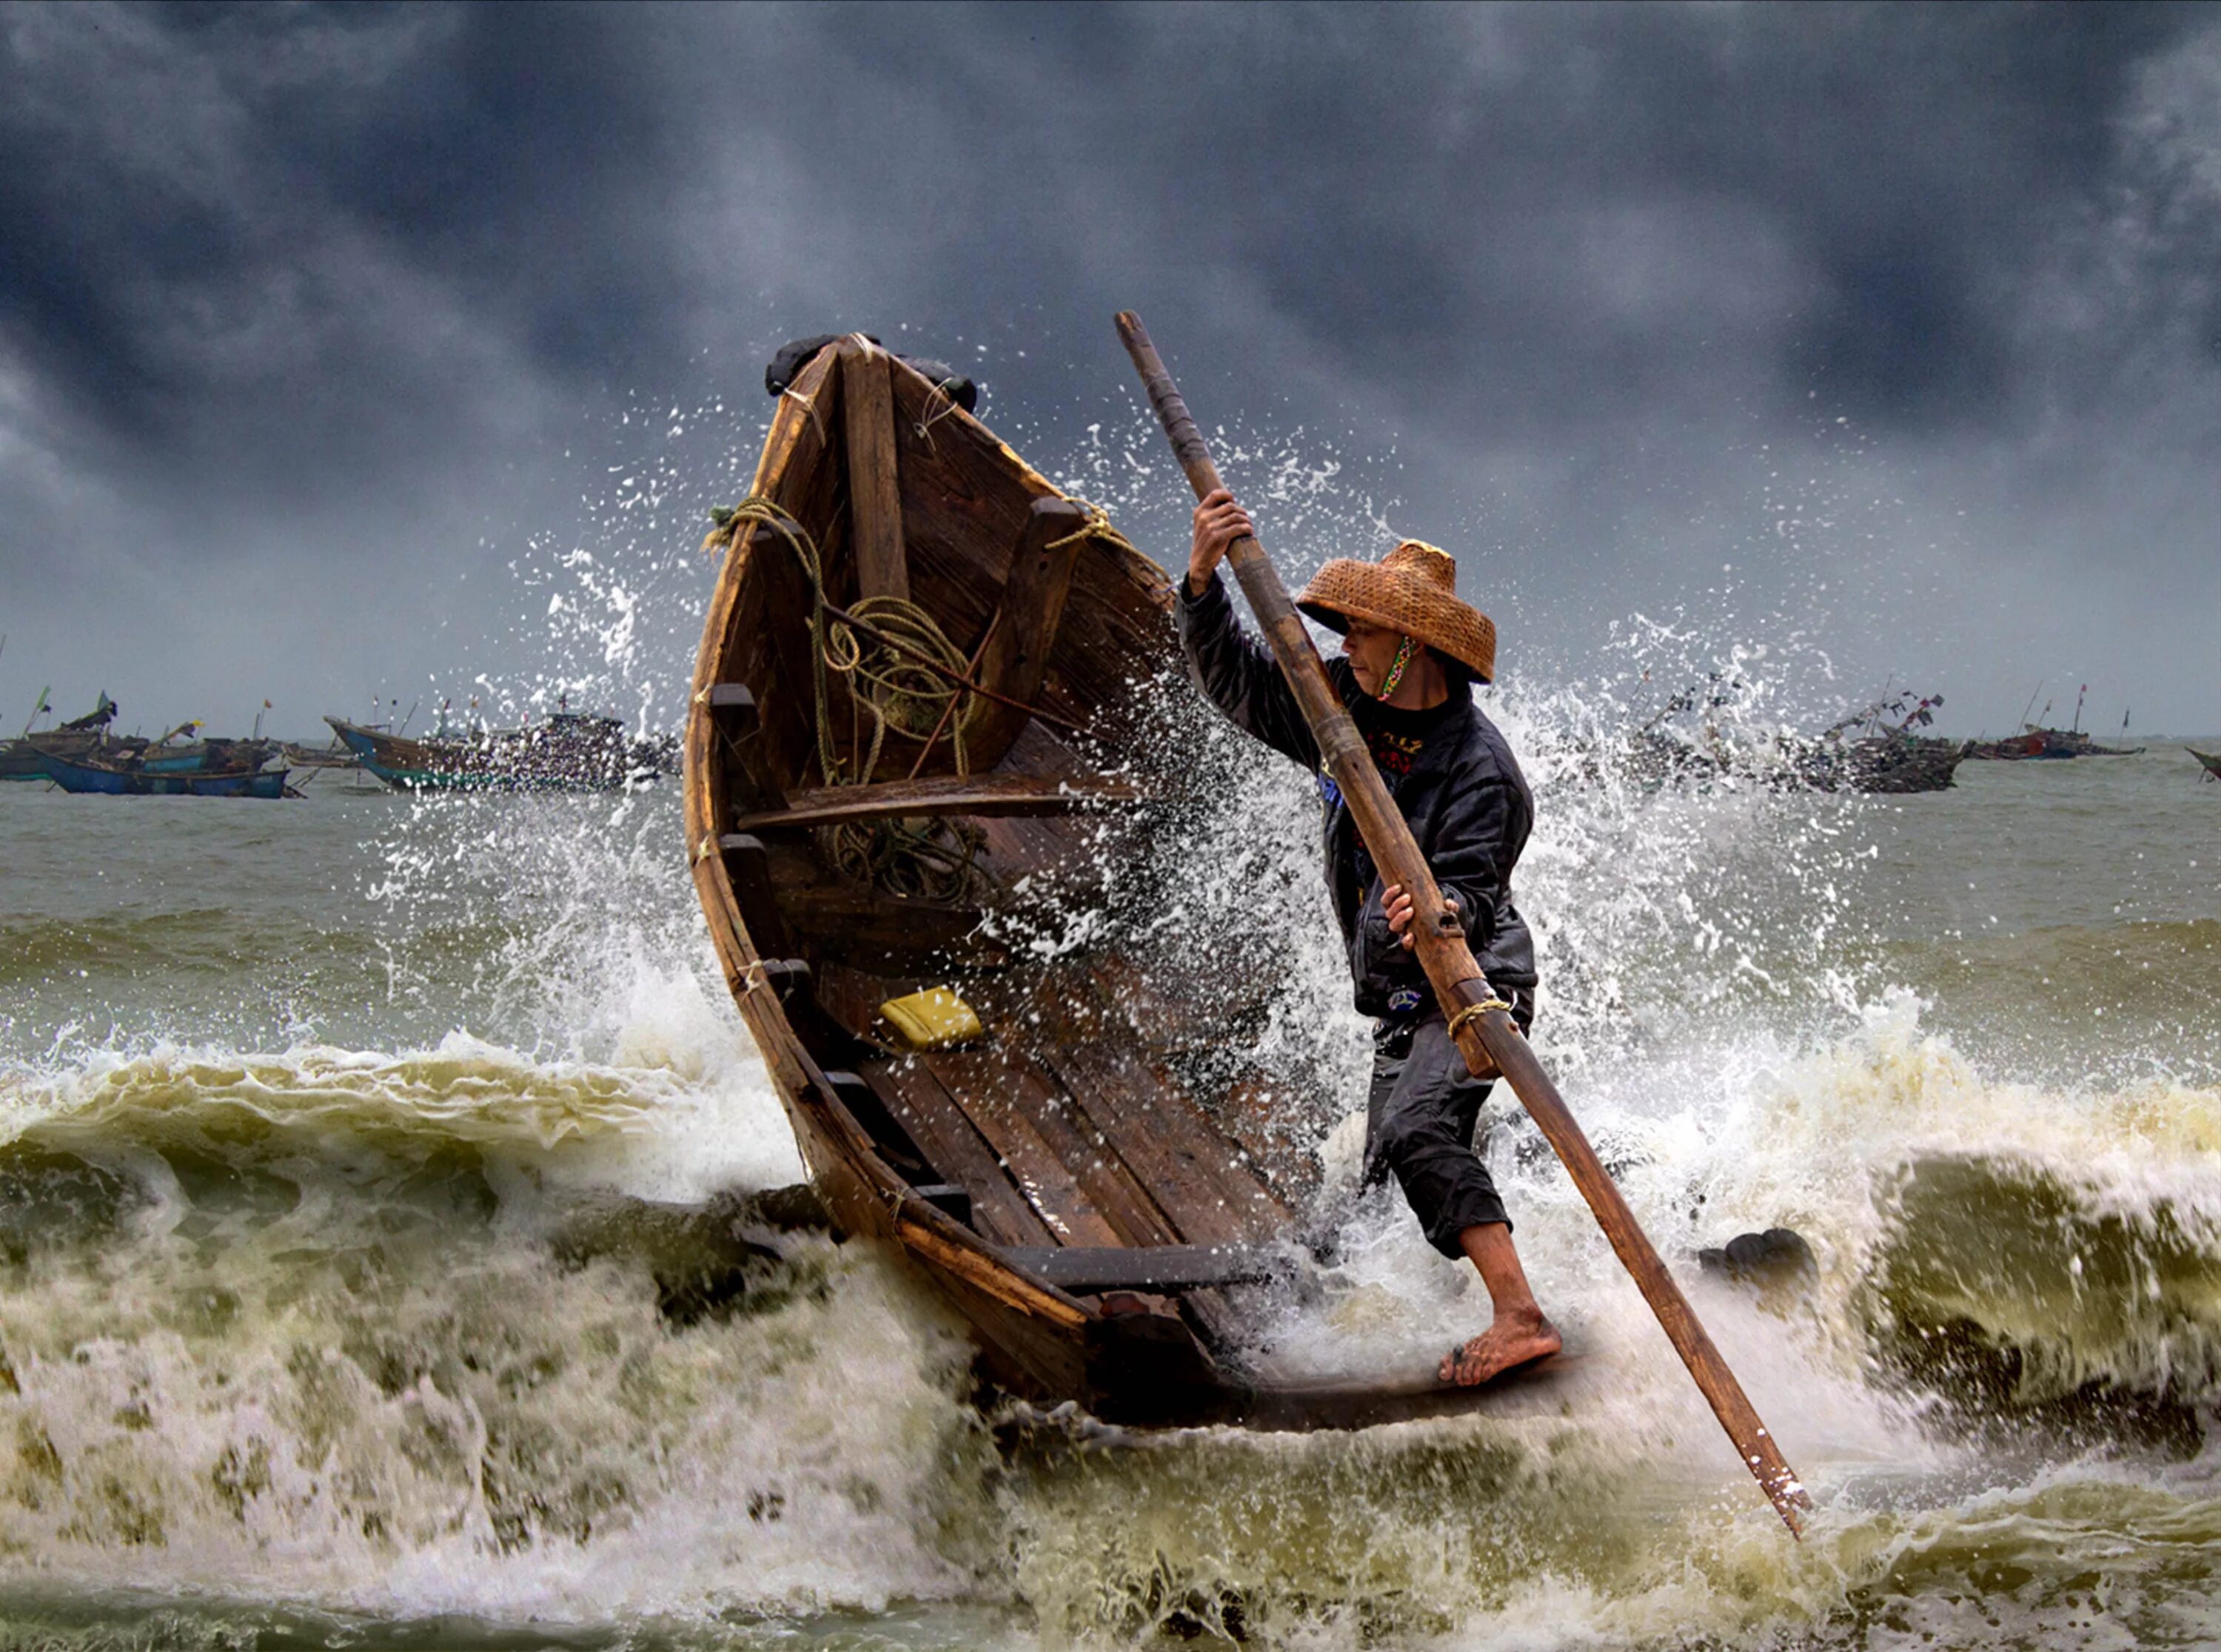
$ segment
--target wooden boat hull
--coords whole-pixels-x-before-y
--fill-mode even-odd
[[[249,772],[222,772],[197,774],[178,777],[183,785],[172,793],[169,776],[158,781],[159,788],[170,795],[182,795],[209,797],[235,797],[268,800],[282,799],[286,794],[289,770],[283,768],[266,768]]]
[[[1279,1377],[1242,1356],[1242,1294],[1306,1265],[1286,1240],[1304,1178],[1243,1149],[1230,1100],[1177,1076],[1166,1050],[1179,1038],[1238,1047],[1228,1014],[1242,983],[1182,994],[1150,981],[1115,942],[1040,956],[994,940],[995,926],[1054,885],[1085,908],[1091,864],[1146,854],[1153,819],[1140,801],[1168,764],[1133,708],[1133,683],[1179,671],[1168,581],[908,366],[854,338],[825,346],[785,390],[705,620],[685,739],[685,825],[695,882],[725,977],[785,1107],[818,1193],[842,1230],[892,1247],[970,1322],[987,1375],[1010,1392],[1126,1424],[1336,1427],[1476,1409],[1491,1396],[1404,1371],[1329,1382]],[[972,732],[967,773],[939,728],[885,734],[880,769],[865,776],[861,678],[817,673],[807,553],[818,556],[830,615],[899,595],[931,617],[980,691],[953,720]],[[975,834],[968,893],[905,896],[827,850],[832,833],[878,820]],[[904,1054],[879,1007],[905,991],[948,985],[978,1012],[982,1036],[961,1048]]]
[[[1968,747],[1968,757],[1981,760],[2028,761],[2062,761],[2085,757],[2128,756],[2143,754],[2146,747],[2122,748],[2096,744],[2088,734],[2077,732],[2043,728],[2029,730],[2021,734],[1994,742],[1982,743]]]
[[[616,790],[644,776],[622,738],[566,739],[550,738],[547,730],[504,732],[479,738],[417,741],[328,716],[324,719],[360,766],[397,790]]]
[[[109,745],[104,732],[80,732],[57,730],[0,742],[0,781],[49,781],[43,754],[48,752],[72,760],[99,756]]]
[[[38,753],[42,776],[64,790],[77,795],[128,795],[131,789],[131,775],[128,770],[103,767],[43,751]]]
[[[1868,738],[1840,745],[1822,745],[1811,751],[1799,766],[1815,789],[1854,791],[1872,795],[1905,795],[1943,789],[1951,785],[1956,769],[1967,754],[1966,744],[1961,741],[1893,734]]]
[[[47,776],[66,791],[80,795],[230,797],[274,800],[285,797],[288,771],[285,768],[243,769],[212,771],[164,772],[76,761],[41,753]]]
[[[2221,779],[2221,754],[2208,753],[2192,748],[2186,748],[2200,764],[2207,777]]]

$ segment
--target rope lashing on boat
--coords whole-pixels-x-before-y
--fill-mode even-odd
[[[1113,526],[1108,514],[1101,506],[1078,496],[1067,496],[1068,502],[1082,507],[1086,514],[1085,521],[1073,533],[1047,544],[1044,550],[1055,550],[1083,539],[1095,539],[1117,550],[1140,554],[1129,540]]]
[[[958,776],[969,773],[964,734],[985,702],[964,683],[970,663],[926,609],[906,599],[888,595],[865,596],[848,610],[858,626],[829,615],[820,552],[807,530],[773,501],[754,494],[732,508],[712,510],[713,527],[703,546],[731,545],[752,525],[763,525],[789,547],[811,585],[812,604],[809,623],[817,760],[826,787],[868,784],[877,769],[889,726],[923,742],[945,724]],[[893,820],[825,826],[816,832],[821,852],[840,870],[894,894],[948,902],[970,894],[985,834],[975,826],[942,820]],[[847,680],[851,711],[850,751],[862,748],[861,761],[843,762],[835,732],[829,671]],[[872,724],[867,742],[861,724],[867,716]]]

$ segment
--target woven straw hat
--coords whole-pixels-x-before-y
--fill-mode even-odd
[[[1492,682],[1496,636],[1492,620],[1455,595],[1456,563],[1446,551],[1421,541],[1409,539],[1398,544],[1377,564],[1346,559],[1329,561],[1298,595],[1296,604],[1309,616],[1339,633],[1346,633],[1350,619],[1361,620],[1411,637],[1465,665],[1483,683]]]

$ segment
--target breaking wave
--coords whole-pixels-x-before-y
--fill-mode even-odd
[[[1624,628],[1598,683],[1514,684],[1485,701],[1525,760],[1541,803],[1518,892],[1544,952],[1539,1050],[1822,1507],[1805,1543],[1786,1542],[1536,1131],[1500,1096],[1486,1148],[1538,1291],[1584,1362],[1549,1405],[1351,1436],[1120,1435],[1079,1419],[975,1409],[966,1340],[912,1275],[823,1230],[780,1111],[718,978],[683,869],[673,789],[601,798],[311,799],[220,886],[191,875],[210,815],[177,814],[170,880],[117,901],[69,886],[71,832],[26,834],[41,893],[0,928],[0,1626],[66,1644],[294,1638],[605,1644],[1154,1644],[1210,1636],[1274,1646],[1779,1646],[2201,1644],[2221,1630],[2203,1550],[2221,1534],[2221,1499],[2204,1431],[2221,1367],[2221,914],[2211,872],[2156,832],[2134,879],[2112,878],[2137,810],[2081,823],[1978,775],[1947,797],[1888,801],[1641,781],[1595,757],[1682,682],[1739,681],[1718,716],[1756,728],[1810,697],[1824,661],[1685,620]],[[1289,1129],[1347,1191],[1365,1048],[1318,888],[1309,783],[1209,720],[1188,720],[1201,801],[1183,820],[1178,868],[1122,867],[1126,933],[1201,982],[1261,982],[1238,1052],[1284,1078]],[[1260,1333],[1286,1362],[1327,1370],[1430,1360],[1488,1318],[1479,1282],[1420,1244],[1394,1199],[1355,1198],[1315,1297],[1273,1303]],[[549,627],[643,709],[670,684],[638,658],[641,590],[621,558],[542,558],[529,586],[565,595]],[[1226,455],[1318,549],[1369,553],[1395,508],[1311,452],[1237,433]],[[1129,463],[1113,433],[1060,477],[1120,512],[1165,480]],[[1804,1237],[1811,1266],[1749,1276],[1703,1261],[1732,1235],[1776,1226]],[[1998,810],[2077,869],[2071,898],[2004,867]],[[669,527],[668,469],[626,471],[628,527]],[[2164,771],[2121,767],[2104,783],[2163,798]]]

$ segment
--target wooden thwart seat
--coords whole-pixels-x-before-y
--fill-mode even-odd
[[[967,776],[935,776],[866,785],[798,789],[789,795],[785,807],[769,807],[741,814],[733,823],[734,832],[743,834],[769,829],[793,829],[921,815],[1025,816],[1055,814],[1094,807],[1147,801],[1154,793],[1139,781],[1123,776],[1058,777],[997,773]]]
[[[1119,1290],[1174,1293],[1268,1280],[1291,1272],[1294,1262],[1287,1251],[1260,1246],[1167,1245],[1144,1248],[1123,1247],[1007,1248],[1004,1253],[1010,1261],[1047,1282],[1075,1294],[1085,1295]]]

